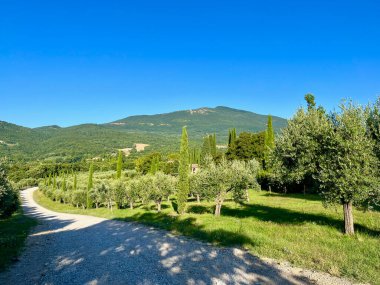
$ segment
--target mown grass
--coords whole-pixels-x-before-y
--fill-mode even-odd
[[[20,209],[10,217],[6,219],[0,219],[0,272],[5,270],[12,262],[16,260],[22,249],[24,245],[27,236],[31,228],[37,224],[37,220],[24,216],[21,209]]]
[[[324,208],[318,196],[306,195],[283,195],[275,194],[269,195],[265,192],[250,192],[251,203],[240,205],[230,201],[225,203],[222,209],[222,216],[218,218],[213,216],[213,204],[204,202],[198,206],[193,200],[188,206],[188,214],[179,217],[174,213],[172,202],[165,202],[161,213],[156,212],[153,205],[147,207],[142,206],[133,210],[125,209],[111,211],[105,208],[85,210],[51,201],[39,192],[35,192],[35,201],[47,208],[60,212],[92,215],[111,219],[136,221],[219,245],[228,246],[235,245],[243,247],[256,255],[287,261],[301,267],[320,270],[338,276],[342,276],[374,284],[380,284],[380,212],[354,212],[356,232],[355,236],[350,237],[343,234],[342,208]]]

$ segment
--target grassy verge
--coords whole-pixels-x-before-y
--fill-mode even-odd
[[[10,217],[6,219],[0,219],[0,272],[5,270],[17,257],[20,253],[24,245],[25,240],[31,228],[37,224],[37,220],[24,216],[21,209]]]
[[[212,203],[203,203],[199,205],[194,202],[190,202],[188,208],[189,213],[179,217],[174,213],[171,203],[164,203],[162,213],[156,213],[153,207],[139,207],[133,210],[125,209],[111,211],[105,208],[85,210],[51,201],[39,192],[35,192],[35,200],[46,208],[60,212],[92,215],[112,219],[136,221],[184,235],[189,236],[216,244],[225,246],[236,245],[246,248],[255,255],[288,261],[298,266],[320,270],[338,276],[343,276],[374,284],[380,284],[380,212],[366,212],[354,211],[355,218],[356,236],[348,237],[342,234],[343,226],[341,207],[325,209],[322,205],[317,196],[305,195],[269,195],[264,192],[254,192],[250,193],[251,204],[239,205],[232,202],[226,202],[222,209],[222,217],[216,218],[212,215],[213,207]]]

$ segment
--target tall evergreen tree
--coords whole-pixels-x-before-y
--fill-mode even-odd
[[[216,142],[216,134],[214,133],[213,135],[209,135],[210,148],[211,154],[215,159],[217,151]]]
[[[208,135],[203,138],[203,143],[201,151],[201,161],[204,161],[207,156],[211,155],[210,140]]]
[[[190,191],[189,172],[189,159],[188,140],[188,136],[186,127],[183,127],[182,132],[180,151],[179,170],[179,180],[177,197],[178,209],[178,213],[181,214],[185,213],[187,199]]]
[[[119,150],[118,157],[117,165],[117,169],[116,178],[119,179],[121,178],[122,167],[123,161],[123,155],[121,150]]]
[[[269,114],[268,119],[267,128],[265,134],[265,144],[264,163],[264,167],[267,168],[269,160],[269,156],[270,154],[273,150],[275,146],[275,137],[272,120],[272,116],[270,115]]]
[[[56,176],[54,173],[53,182],[53,190],[55,191],[57,188],[57,183]]]
[[[159,171],[159,162],[160,164],[159,156],[154,156],[151,161],[149,172],[149,173],[154,174]]]
[[[236,132],[236,128],[231,129],[229,131],[229,135],[228,146],[229,148],[232,147],[235,142],[237,138]]]
[[[77,189],[77,176],[75,172],[74,176],[73,189],[75,192]]]
[[[86,196],[86,205],[88,209],[92,207],[92,203],[91,199],[90,192],[93,187],[93,163],[91,163],[89,170],[89,176],[87,189]]]

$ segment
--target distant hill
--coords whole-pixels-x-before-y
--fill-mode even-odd
[[[18,159],[58,159],[64,157],[70,157],[75,159],[113,153],[120,149],[132,147],[135,143],[150,144],[146,151],[178,151],[181,128],[187,125],[191,144],[200,144],[202,136],[212,133],[217,133],[218,143],[222,144],[227,140],[228,129],[236,127],[238,133],[244,131],[261,131],[266,128],[267,116],[256,114],[251,112],[224,107],[209,108],[205,107],[193,110],[187,110],[155,115],[132,116],[114,122],[103,124],[86,124],[63,128],[56,126],[46,126],[32,129],[5,122],[0,121],[0,155]],[[273,117],[274,130],[278,131],[287,125],[287,120],[277,117]]]
[[[235,127],[238,133],[242,131],[249,131],[256,132],[265,130],[267,122],[267,115],[262,115],[247,111],[220,106],[215,108],[209,108],[207,107],[191,110],[178,111],[164,114],[136,116],[128,117],[124,119],[118,120],[108,124],[118,129],[122,129],[157,133],[176,134],[180,133],[183,126],[187,126],[190,134],[196,137],[202,137],[208,133],[215,133],[220,136],[226,137],[228,133],[228,129]],[[287,125],[287,121],[282,118],[274,116],[273,121],[274,128],[277,132]]]

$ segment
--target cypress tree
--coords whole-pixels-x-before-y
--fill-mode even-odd
[[[92,207],[92,203],[90,195],[90,191],[93,187],[93,163],[91,163],[89,170],[89,177],[87,190],[86,197],[86,203],[87,209],[91,208]]]
[[[51,172],[50,174],[49,172],[48,182],[48,186],[51,186],[52,184]]]
[[[201,156],[202,160],[207,156],[211,154],[210,141],[209,136],[205,136],[203,139],[203,143],[201,151]]]
[[[53,190],[56,190],[57,185],[56,176],[57,175],[54,175],[53,182]]]
[[[116,178],[119,179],[121,178],[122,167],[123,159],[122,151],[120,150],[119,149],[118,158],[117,165],[117,169]]]
[[[272,121],[272,117],[270,114],[268,117],[267,129],[266,132],[265,143],[268,148],[273,149],[275,145],[274,136],[275,136],[274,133]]]
[[[265,169],[268,164],[269,156],[272,150],[274,149],[275,145],[275,138],[272,121],[272,116],[268,114],[268,118],[267,129],[265,133],[265,140],[264,145],[265,143],[264,158],[264,165]]]
[[[235,143],[237,139],[236,128],[233,128],[232,131],[232,144],[234,144]]]
[[[62,191],[66,191],[66,178],[64,175],[62,183],[61,188]]]
[[[75,172],[74,177],[73,188],[75,192],[77,189],[77,176]]]
[[[158,156],[154,156],[151,161],[149,173],[154,174],[157,172],[158,172],[159,168],[159,158]]]
[[[216,134],[214,133],[213,135],[209,135],[208,137],[210,148],[210,152],[213,157],[217,156],[216,155],[216,149],[217,151],[216,144]]]
[[[177,197],[178,209],[178,213],[181,214],[185,213],[187,199],[190,191],[189,178],[189,159],[188,140],[188,136],[186,127],[183,127],[182,132],[180,151],[179,172],[179,180]]]

